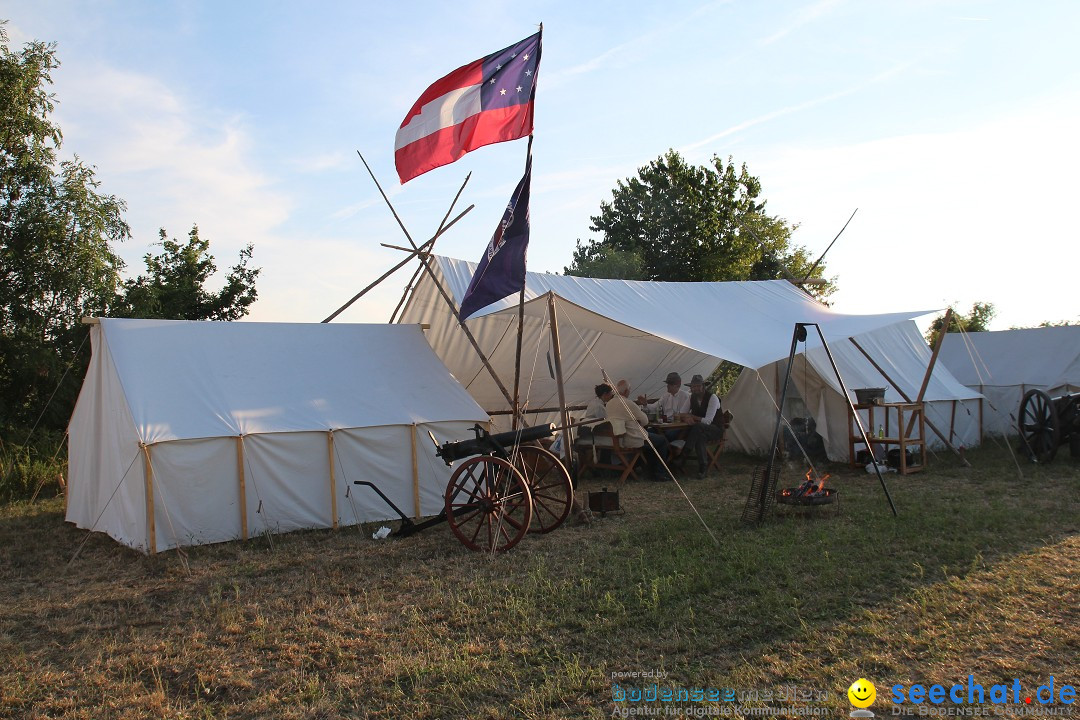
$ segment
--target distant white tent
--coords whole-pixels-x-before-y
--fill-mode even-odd
[[[829,343],[829,347],[847,389],[885,387],[885,403],[898,403],[917,398],[931,358],[931,352],[913,320],[854,336],[858,346],[849,339]],[[804,407],[792,403],[787,409],[789,417],[812,417],[830,460],[842,461],[850,458],[849,435],[851,431],[850,413],[833,369],[818,337],[810,332],[805,351],[796,356],[791,375],[793,386]],[[732,449],[755,452],[768,447],[776,422],[775,398],[779,398],[787,362],[786,358],[761,368],[744,370],[724,401],[724,407],[733,411],[739,420],[731,426],[728,443]],[[939,363],[933,371],[924,396],[924,415],[955,447],[979,445],[978,405],[980,394],[963,386]],[[929,449],[945,448],[945,442],[927,426],[925,439]],[[880,370],[860,351],[859,346],[875,360]],[[877,412],[874,419],[882,420],[882,412]],[[864,426],[867,413],[862,411]],[[903,396],[891,383],[898,385]]]
[[[1041,389],[1053,397],[1080,391],[1080,325],[968,333],[949,333],[943,343],[939,359],[961,383],[985,395],[983,414],[983,432],[996,435],[1017,435],[1016,420],[1023,395],[1030,389]]]
[[[786,281],[691,283],[645,282],[584,278],[529,272],[526,278],[525,326],[522,356],[523,396],[531,408],[558,407],[557,388],[548,367],[551,344],[548,310],[549,297],[557,310],[567,404],[584,405],[593,395],[593,387],[602,381],[601,363],[612,379],[625,378],[632,382],[631,395],[655,395],[663,390],[663,378],[673,369],[687,379],[696,372],[708,376],[724,359],[757,369],[787,357],[795,323],[819,323],[830,345],[909,321],[930,311],[869,315],[845,315],[822,305]],[[485,410],[498,412],[509,407],[429,278],[424,277],[412,292],[401,315],[401,322],[430,324],[426,336],[441,359]],[[518,303],[515,295],[483,309],[466,323],[510,391],[513,378]],[[476,267],[470,262],[434,256],[434,274],[459,304]],[[896,331],[896,348],[886,345],[879,350],[886,354],[910,352],[907,330]]]
[[[417,326],[335,324],[237,323],[102,319],[91,329],[92,359],[69,426],[68,522],[107,533],[122,543],[145,552],[306,528],[333,527],[395,517],[393,511],[367,488],[353,488],[353,480],[371,480],[407,514],[432,515],[440,512],[450,471],[433,455],[428,429],[441,440],[468,437],[473,423],[487,423],[487,416],[436,357]]]

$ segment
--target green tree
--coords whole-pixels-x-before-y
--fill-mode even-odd
[[[803,248],[791,245],[793,227],[781,218],[766,215],[760,180],[749,173],[745,164],[740,168],[715,156],[709,165],[691,166],[674,149],[639,169],[637,177],[619,180],[610,202],[602,202],[599,215],[591,217],[591,230],[602,234],[599,239],[578,240],[571,265],[565,268],[566,275],[672,281],[706,281],[786,279],[800,279],[809,272],[812,278],[822,278],[824,270],[820,265],[810,272],[813,261]],[[822,298],[834,291],[829,283],[810,290]]]
[[[118,288],[122,264],[110,245],[131,236],[122,214],[126,207],[121,199],[101,193],[93,168],[76,158],[58,163],[57,154],[62,142],[61,130],[50,120],[56,98],[49,92],[52,70],[59,66],[54,45],[33,41],[16,53],[8,48],[6,32],[0,22],[0,428],[31,425],[48,405],[43,424],[60,429],[66,424],[89,354],[80,317],[105,311]]]
[[[954,311],[950,319],[947,332],[980,332],[988,330],[988,325],[995,315],[996,311],[992,303],[980,302],[975,302],[972,306],[970,313],[966,315]],[[944,325],[945,315],[940,315],[933,320],[926,334],[926,340],[931,347],[935,346]]]
[[[206,284],[217,268],[213,257],[209,252],[210,242],[199,237],[198,226],[193,226],[184,245],[168,238],[164,227],[158,231],[163,252],[157,255],[147,253],[144,257],[147,274],[125,282],[123,296],[118,299],[113,315],[125,317],[195,320],[236,320],[246,315],[257,298],[255,282],[262,269],[247,267],[253,253],[253,246],[249,244],[240,251],[239,261],[227,274],[224,287],[217,292],[206,290]]]

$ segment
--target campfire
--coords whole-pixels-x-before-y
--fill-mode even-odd
[[[817,477],[812,469],[807,471],[804,482],[795,488],[787,488],[777,491],[775,500],[779,503],[793,505],[813,505],[828,504],[836,501],[837,495],[835,490],[825,487],[825,481],[831,476],[827,474],[822,477]]]

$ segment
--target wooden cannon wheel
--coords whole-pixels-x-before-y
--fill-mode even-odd
[[[1061,425],[1054,400],[1045,392],[1038,389],[1031,389],[1024,395],[1020,407],[1019,428],[1024,447],[1033,461],[1039,463],[1051,462],[1055,455],[1060,441]]]
[[[543,448],[531,445],[522,445],[517,448],[513,464],[521,472],[529,486],[533,504],[533,515],[529,532],[540,533],[548,533],[560,526],[570,514],[573,503],[574,492],[569,474],[556,455]]]
[[[452,474],[445,495],[446,516],[452,531],[467,548],[476,551],[506,551],[516,545],[528,532],[533,512],[533,505],[528,484],[520,472],[509,462],[497,457],[483,455],[466,459]]]

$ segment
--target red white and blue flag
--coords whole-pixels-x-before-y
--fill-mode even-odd
[[[533,127],[533,105],[536,77],[541,54],[541,32],[516,44],[457,69],[428,87],[409,111],[395,136],[395,164],[402,183],[435,168],[454,162],[466,153],[486,145],[520,138],[531,134]]]
[[[498,227],[488,245],[461,303],[459,318],[462,322],[478,310],[521,290],[524,286],[526,274],[526,257],[530,233],[529,202],[531,182],[531,152],[528,156],[524,175],[515,189]]]

